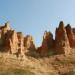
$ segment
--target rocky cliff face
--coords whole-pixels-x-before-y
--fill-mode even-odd
[[[74,29],[71,28],[70,24],[69,23],[66,27],[66,30],[69,41],[70,45],[71,48],[75,48],[75,34]]]
[[[61,21],[58,28],[56,28],[56,33],[55,33],[55,43],[56,43],[56,50],[57,50],[57,53],[64,53],[66,54],[69,53],[69,51],[70,49],[67,50],[67,48],[70,48],[70,45],[69,45],[69,40],[68,40],[67,32],[66,32],[66,29],[65,30],[64,23]],[[67,51],[66,50],[67,50]]]
[[[21,33],[23,32],[16,32],[15,30],[11,29],[9,23],[5,23],[5,25],[0,27],[0,51],[4,52],[8,52],[12,54],[15,54],[20,55],[18,54],[23,55],[24,55],[26,51],[27,50],[31,50],[35,49],[35,44],[34,46],[33,40],[31,36],[25,36]]]
[[[52,50],[53,46],[53,36],[51,32],[49,32],[45,31],[44,34],[42,44],[42,46],[38,48],[38,50],[42,57],[44,54],[45,56],[48,54],[49,50]]]
[[[11,28],[9,22],[5,23],[5,24],[4,26],[0,26],[0,51],[5,52],[7,52],[13,54],[21,55],[25,55],[25,53],[30,53],[34,54],[35,52],[40,55],[43,56],[47,56],[49,52],[53,52],[57,54],[63,54],[68,55],[70,53],[70,49],[73,48],[75,48],[75,28],[71,28],[70,24],[69,23],[66,27],[63,22],[62,20],[59,24],[59,26],[60,27],[56,28],[55,35],[55,39],[53,39],[53,34],[50,32],[45,31],[43,37],[42,45],[36,49],[35,45],[33,41],[33,37],[29,35],[24,36],[22,32],[17,32]]]
[[[65,26],[62,20],[59,24],[59,26],[60,27],[56,28],[55,35],[55,39],[54,41],[53,36],[51,32],[47,32],[47,31],[44,33],[42,45],[37,49],[38,53],[40,53],[41,56],[41,54],[44,55],[49,55],[47,54],[51,51],[52,53],[52,51],[57,54],[63,54],[68,55],[70,53],[70,49],[73,48],[75,48],[75,28],[70,28],[72,27],[68,24],[69,25]]]
[[[9,51],[11,53],[16,53],[18,50],[18,42],[17,33],[13,30],[8,31],[5,35],[5,45],[4,46],[6,51]]]

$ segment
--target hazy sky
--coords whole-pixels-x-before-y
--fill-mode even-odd
[[[4,24],[6,21],[10,21],[11,25],[11,28],[12,26],[15,30],[16,28],[16,31],[22,31],[25,35],[28,34],[32,35],[33,36],[36,43],[36,45],[40,45],[41,43],[43,34],[45,30],[51,31],[53,33],[55,32],[55,28],[58,26],[59,22],[59,21],[63,20],[65,24],[69,23],[73,26],[72,27],[74,26],[75,28],[75,0],[0,0],[0,24]]]

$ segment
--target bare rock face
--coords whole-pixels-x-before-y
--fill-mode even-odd
[[[9,31],[8,31],[6,35],[4,36],[6,36],[5,39],[5,47],[9,52],[13,54],[16,53],[18,54],[16,55],[24,55],[26,51],[32,51],[32,53],[34,49],[35,51],[35,45],[34,45],[32,36],[28,35],[25,37],[23,36],[22,32],[16,32],[11,30]]]
[[[2,36],[3,39],[4,35],[8,32],[7,31],[11,30],[10,25],[10,23],[8,22],[6,23],[5,24],[5,25],[0,27],[1,32]]]
[[[18,44],[18,54],[24,54],[25,50],[24,49],[24,37],[22,33],[23,32],[17,32]]]
[[[7,36],[5,36],[8,31],[11,30],[9,23],[8,21],[7,24],[6,22],[4,26],[0,26],[0,48],[3,49],[4,49],[5,41],[5,37]]]
[[[26,50],[26,52],[31,53],[33,53],[33,55],[36,50],[33,40],[33,37],[29,35],[27,35],[24,39],[24,46]]]
[[[69,24],[65,27],[66,29],[67,35],[69,40],[70,46],[71,48],[75,48],[75,38],[74,29],[71,28],[70,24]]]
[[[42,46],[46,44],[47,44],[48,48],[48,49],[53,48],[53,34],[50,32],[45,31],[43,38]]]
[[[70,52],[70,48],[75,48],[75,28],[71,28],[71,26],[69,24],[65,27],[63,22],[61,21],[58,28],[56,28],[55,36],[55,40],[54,41],[53,36],[51,32],[49,32],[45,31],[44,34],[43,38],[42,45],[36,49],[35,45],[33,41],[33,37],[29,35],[24,36],[22,33],[23,32],[16,32],[16,31],[11,29],[9,22],[5,23],[5,24],[4,26],[0,26],[0,52],[1,50],[2,48],[2,51],[6,52],[10,52],[12,54],[22,55],[23,56],[27,53],[33,54],[33,56],[35,52],[38,56],[38,54],[42,56],[47,56],[49,52],[54,52],[58,54],[63,54],[68,55]]]
[[[71,50],[67,48],[70,48],[69,42],[66,30],[64,26],[64,23],[61,21],[58,28],[56,28],[55,38],[56,46],[57,53],[59,54],[63,53],[67,55],[67,53],[68,55],[70,51],[68,50]]]
[[[28,48],[26,49],[33,49],[34,47],[33,40],[32,36],[28,35],[24,38],[26,38],[26,45],[24,45]]]
[[[75,28],[72,28],[73,32],[74,36],[75,34]]]
[[[47,52],[53,48],[53,36],[51,32],[49,32],[45,31],[43,38],[42,46],[38,48],[38,52],[43,56],[43,55],[45,56],[49,53]]]
[[[10,30],[10,32],[9,30],[5,36],[5,48],[8,52],[12,53],[16,53],[18,49],[18,41],[17,34],[14,30]]]

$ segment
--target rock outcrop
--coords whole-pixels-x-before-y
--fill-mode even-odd
[[[69,54],[70,50],[69,48],[70,48],[69,42],[67,34],[63,21],[61,21],[58,28],[56,28],[55,38],[56,48],[58,54],[64,53],[65,54]]]
[[[71,48],[75,48],[75,34],[74,29],[71,28],[70,24],[69,24],[65,27],[66,29],[67,35],[69,40],[70,46]]]
[[[49,51],[53,49],[53,43],[54,39],[53,41],[53,36],[51,32],[49,32],[45,31],[43,38],[42,46],[38,48],[37,52],[38,51],[41,55],[41,56],[45,56],[43,55],[47,56]]]
[[[49,55],[48,54],[48,53],[53,52],[57,54],[63,54],[68,55],[70,52],[70,44],[67,33],[66,28],[64,25],[63,21],[61,21],[58,28],[56,28],[55,36],[55,40],[54,41],[53,36],[51,32],[49,32],[45,31],[43,38],[43,41],[41,46],[39,47],[38,47],[37,51],[40,55],[45,56]]]
[[[27,35],[24,39],[24,43],[25,53],[27,53],[29,55],[34,55],[36,51],[35,45],[33,41],[33,37],[29,35]]]
[[[0,51],[3,52],[7,52],[13,54],[17,54],[17,56],[22,55],[24,56],[26,54],[30,54],[35,55],[33,54],[38,54],[42,56],[46,56],[50,53],[52,52],[56,54],[63,54],[68,55],[70,52],[71,48],[75,49],[75,28],[71,28],[70,24],[69,23],[66,27],[63,22],[64,21],[61,21],[58,28],[56,28],[55,35],[55,39],[53,39],[53,34],[50,32],[45,31],[43,37],[42,45],[41,46],[36,48],[34,42],[32,41],[34,41],[32,36],[28,35],[24,36],[22,32],[17,32],[11,28],[9,22],[5,23],[5,24],[4,26],[0,26]]]
[[[17,32],[14,30],[10,28],[10,24],[8,22],[6,23],[5,24],[5,25],[0,27],[0,51],[5,52],[12,53],[10,54],[24,55],[26,51],[28,51],[35,50],[35,46],[33,42],[33,38],[29,35],[25,36],[21,33],[23,32]]]
[[[0,26],[0,48],[2,48],[2,50],[5,44],[5,40],[6,38],[5,37],[7,36],[5,36],[8,31],[13,29],[10,28],[10,25],[8,21],[7,24],[6,22],[4,26]]]
[[[12,30],[8,31],[5,35],[5,50],[10,52],[11,53],[16,53],[18,50],[18,40],[16,31]]]

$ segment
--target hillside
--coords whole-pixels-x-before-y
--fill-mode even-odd
[[[18,58],[12,55],[11,55],[4,53],[0,53],[0,75],[11,75],[9,74],[14,75],[75,75],[75,54],[74,56],[72,55],[66,57],[65,55],[58,55],[46,57],[40,58],[36,58],[28,56],[25,57],[25,59]]]
[[[0,75],[75,75],[75,28],[72,28],[70,24],[69,24],[65,26],[62,20],[59,24],[58,28],[56,28],[55,35],[55,39],[53,39],[53,34],[50,32],[45,31],[43,36],[43,40],[41,46],[36,48],[35,44],[34,43],[33,37],[30,35],[23,35],[23,33],[21,32],[16,32],[12,27],[11,29],[11,25],[7,22],[7,23],[4,24],[6,25],[0,26]]]

